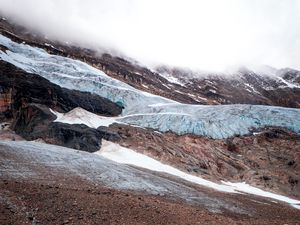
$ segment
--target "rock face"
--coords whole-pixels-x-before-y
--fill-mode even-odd
[[[35,104],[28,104],[27,106],[22,108],[18,113],[14,122],[12,125],[12,129],[19,135],[28,140],[35,140],[40,139],[48,143],[67,147],[80,150],[89,152],[93,152],[98,151],[101,147],[101,142],[102,138],[109,140],[118,140],[119,136],[112,132],[107,131],[101,128],[97,129],[90,128],[85,125],[81,124],[69,124],[53,122],[56,118],[56,116],[50,112],[49,108],[43,105]]]
[[[35,74],[29,74],[4,61],[0,61],[0,110],[2,117],[11,118],[18,112],[19,108],[29,103],[43,104],[60,112],[66,112],[76,107],[80,107],[97,114],[109,116],[115,116],[121,114],[122,108],[108,100],[96,95],[90,93],[62,88]]]
[[[227,180],[239,182],[244,181],[258,187],[293,197],[300,197],[300,166],[299,162],[300,158],[300,135],[282,129],[274,128],[268,128],[255,135],[240,137],[236,137],[223,140],[215,140],[203,137],[192,135],[184,135],[180,136],[172,133],[160,133],[153,131],[140,128],[114,124],[108,129],[119,134],[121,138],[119,142],[122,146],[134,149],[139,152],[155,158],[189,173],[199,175],[208,179],[219,180]]]
[[[0,120],[4,120],[6,118],[11,118],[12,116],[12,89],[7,89],[3,87],[0,86]]]
[[[48,143],[55,144],[89,152],[94,152],[99,150],[101,146],[101,139],[105,138],[109,140],[117,140],[118,136],[105,131],[90,128],[84,125],[72,125],[60,123],[54,123],[56,116],[50,112],[49,108],[53,108],[57,111],[64,112],[68,111],[76,107],[81,107],[100,115],[113,116],[119,115],[123,111],[121,107],[106,99],[94,94],[62,88],[37,75],[27,73],[4,61],[0,61],[0,121],[12,121],[11,129],[19,135],[27,140],[32,140],[41,139]]]

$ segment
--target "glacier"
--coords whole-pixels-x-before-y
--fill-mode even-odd
[[[102,71],[80,61],[65,57],[50,54],[42,49],[30,46],[25,43],[17,43],[0,34],[0,44],[6,47],[8,50],[4,52],[0,50],[0,59],[8,62],[30,73],[37,74],[62,87],[94,93],[106,98],[124,107],[121,117],[115,119],[116,122],[154,129],[164,132],[170,131],[179,134],[193,134],[205,136],[216,139],[221,139],[231,137],[237,135],[244,135],[249,134],[252,129],[257,129],[269,126],[281,127],[289,129],[300,134],[300,109],[296,109],[280,107],[242,104],[230,105],[219,105],[215,106],[182,104],[166,98],[138,90],[127,84],[112,78],[107,75]]]

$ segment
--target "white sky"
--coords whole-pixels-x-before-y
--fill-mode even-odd
[[[50,37],[54,37],[66,41],[78,42],[84,45],[100,46],[117,50],[147,65],[153,65],[161,63],[177,66],[189,67],[195,69],[220,71],[229,67],[241,65],[249,66],[266,64],[277,68],[286,67],[300,68],[300,0],[164,0],[0,0],[0,10],[2,14],[26,25],[41,31]]]

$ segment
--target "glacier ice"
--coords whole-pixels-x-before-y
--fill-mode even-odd
[[[0,43],[9,49],[6,52],[0,51],[0,59],[9,62],[22,69],[30,73],[34,73],[38,74],[54,83],[66,88],[94,93],[99,95],[124,106],[122,116],[115,121],[143,127],[156,129],[162,132],[171,131],[180,134],[192,133],[193,134],[206,136],[217,139],[226,138],[236,135],[247,135],[252,128],[261,128],[267,126],[275,126],[287,128],[295,132],[300,133],[300,109],[254,105],[224,105],[214,106],[182,104],[175,101],[151,94],[138,90],[127,84],[110,77],[103,72],[78,60],[74,60],[69,58],[50,54],[44,50],[27,45],[17,43],[0,34]]]

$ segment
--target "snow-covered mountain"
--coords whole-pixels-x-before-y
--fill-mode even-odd
[[[66,88],[82,91],[87,91],[108,99],[124,107],[122,117],[117,119],[117,121],[133,125],[137,125],[143,127],[156,129],[163,132],[170,131],[180,134],[186,134],[188,133],[216,138],[227,138],[236,135],[242,135],[249,134],[251,129],[258,129],[267,126],[274,126],[287,128],[295,132],[300,133],[300,109],[291,109],[269,106],[245,105],[225,105],[215,106],[189,105],[180,103],[158,96],[141,91],[108,76],[103,72],[79,61],[60,56],[50,55],[46,51],[24,44],[15,43],[2,35],[0,37],[0,44],[8,49],[4,52],[1,52],[0,58],[30,73],[34,73],[39,74],[53,83]]]
[[[229,72],[220,73],[200,72],[178,68],[170,68],[165,66],[161,66],[156,69],[159,74],[170,81],[175,80],[181,87],[192,91],[188,91],[190,97],[210,103],[217,104],[247,103],[254,104],[275,105],[299,108],[299,104],[298,100],[300,85],[299,86],[300,73],[299,71],[287,68],[278,70],[267,66],[262,66],[253,70],[243,67],[235,69]],[[199,96],[200,92],[203,96]],[[180,90],[178,91],[185,92]]]
[[[5,129],[0,129],[0,140],[28,140],[21,142],[0,142],[1,162],[5,162],[5,168],[1,170],[9,179],[23,177],[39,182],[46,173],[43,168],[50,168],[49,176],[55,182],[61,182],[65,184],[66,174],[70,174],[74,180],[83,180],[89,184],[106,185],[115,190],[128,190],[140,193],[144,191],[148,194],[173,196],[186,204],[200,205],[210,210],[223,213],[227,210],[236,215],[248,213],[247,207],[239,208],[236,204],[241,197],[238,193],[243,192],[259,196],[265,205],[265,198],[272,198],[262,210],[267,211],[278,207],[277,201],[288,203],[299,209],[300,187],[298,183],[300,179],[298,160],[300,156],[300,96],[299,71],[288,69],[277,70],[269,67],[252,70],[241,68],[229,74],[209,74],[164,66],[151,70],[121,58],[108,55],[96,56],[92,50],[66,45],[53,41],[47,40],[10,24],[5,19],[0,22],[0,77],[0,121]],[[285,204],[281,210],[294,215],[294,210]],[[63,146],[90,153],[84,153],[48,144]],[[247,195],[244,200],[248,203],[254,199]],[[9,170],[11,160],[17,169]],[[45,145],[27,141],[45,142]],[[227,199],[222,201],[212,195]],[[130,165],[121,165],[108,160]],[[27,159],[29,164],[22,166]],[[255,203],[253,208],[260,209]]]
[[[174,68],[163,65],[156,68],[150,69],[139,64],[132,59],[117,57],[107,54],[100,55],[94,50],[49,40],[42,36],[32,32],[21,26],[9,23],[7,20],[0,20],[0,31],[8,37],[15,41],[20,43],[24,42],[32,46],[41,48],[52,54],[64,56],[86,62],[90,65],[99,69],[108,75],[129,85],[143,91],[168,98],[182,103],[201,104],[253,104],[278,106],[300,108],[299,96],[300,92],[299,85],[299,71],[291,69],[282,69],[278,70],[266,66],[252,69],[243,68],[239,68],[226,73],[220,73],[202,72],[179,68]]]

